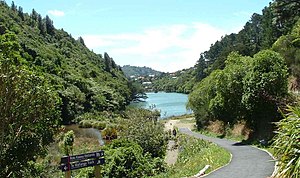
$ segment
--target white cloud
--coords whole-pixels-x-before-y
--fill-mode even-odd
[[[57,17],[61,17],[65,15],[66,14],[62,11],[58,10],[49,10],[48,13],[52,15]]]
[[[86,45],[91,49],[98,53],[102,53],[105,51],[112,57],[113,57],[117,64],[122,65],[130,64],[131,65],[152,67],[153,69],[169,72],[173,72],[177,70],[194,66],[199,57],[200,53],[208,50],[211,44],[220,39],[223,34],[223,36],[227,33],[220,29],[218,29],[208,24],[200,23],[192,23],[190,24],[178,24],[167,26],[163,26],[154,28],[150,28],[138,33],[111,34],[109,35],[83,35]]]

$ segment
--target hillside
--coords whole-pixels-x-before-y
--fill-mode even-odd
[[[178,79],[167,82],[162,81],[158,81],[160,89],[170,88],[174,91],[184,92],[188,91],[199,82],[213,72],[213,71],[224,68],[227,57],[230,53],[235,51],[244,56],[252,56],[262,50],[272,48],[273,44],[283,35],[288,35],[291,31],[299,18],[300,12],[300,4],[298,1],[278,0],[274,0],[269,6],[264,8],[261,14],[254,13],[249,21],[245,23],[243,29],[239,32],[226,35],[212,45],[208,51],[200,52],[200,56],[196,64],[189,73],[193,74],[188,78],[184,76],[177,76]],[[287,51],[283,55],[288,65],[289,69],[291,75],[297,78],[299,75],[299,67],[297,58],[293,58],[287,54],[288,51],[281,49],[275,48],[273,49],[281,53]],[[181,86],[189,86],[185,89],[178,89],[179,84]],[[295,79],[298,83],[294,83],[293,86],[300,86],[298,81],[300,79]],[[288,42],[287,46],[292,48],[292,42]],[[294,55],[295,51],[289,51]],[[280,41],[284,41],[282,37]],[[167,80],[166,78],[161,80]]]
[[[163,75],[157,79],[153,81],[153,90],[156,91],[176,92],[183,93],[187,93],[187,94],[191,92],[193,88],[195,81],[193,78],[195,74],[195,69],[193,68],[188,68],[190,69],[186,69],[178,71],[174,73],[168,74]]]
[[[85,45],[83,39],[80,37],[76,40],[67,32],[62,29],[56,29],[53,25],[52,20],[47,16],[44,18],[33,9],[31,14],[23,13],[22,7],[18,7],[13,3],[10,8],[4,1],[0,1],[0,34],[3,38],[3,45],[5,41],[9,43],[15,40],[17,46],[15,50],[19,52],[23,62],[27,66],[33,71],[44,77],[48,81],[58,94],[62,103],[60,107],[61,115],[64,123],[69,123],[82,114],[88,112],[114,111],[124,109],[131,99],[131,91],[129,87],[128,82],[121,69],[109,56],[107,53],[102,54],[96,54],[88,49]],[[12,34],[13,38],[6,38]]]
[[[158,76],[162,74],[164,72],[157,71],[151,68],[144,66],[145,67],[132,66],[128,65],[124,65],[122,68],[122,70],[127,77],[129,78],[131,76],[136,76],[134,77],[142,76],[146,76],[153,75]]]

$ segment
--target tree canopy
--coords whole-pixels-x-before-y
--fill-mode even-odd
[[[0,177],[24,177],[24,172],[29,166],[28,161],[35,159],[37,155],[44,153],[47,145],[53,141],[52,138],[60,122],[60,115],[59,108],[60,100],[57,94],[45,79],[46,78],[29,69],[24,63],[18,51],[19,46],[16,41],[16,36],[10,33],[5,34],[0,36],[1,51],[0,56],[0,118],[1,122],[0,129],[0,170]]]
[[[61,99],[62,103],[60,110],[63,123],[68,123],[73,122],[75,118],[86,112],[100,112],[108,110],[113,112],[123,110],[128,103],[132,100],[132,92],[128,81],[119,67],[109,55],[105,52],[104,57],[91,51],[86,47],[82,38],[76,40],[69,34],[62,29],[59,30],[54,27],[53,22],[48,15],[44,18],[33,9],[31,14],[24,13],[21,8],[18,10],[13,10],[19,8],[14,4],[10,8],[4,1],[0,1],[0,35],[8,33],[15,34],[15,43],[21,47],[18,50],[22,59],[27,62],[23,63],[38,73],[44,75]],[[6,50],[0,43],[2,51]]]
[[[222,70],[216,70],[198,84],[193,92],[189,95],[189,102],[188,106],[194,111],[196,116],[198,127],[202,127],[207,121],[216,119],[232,124],[241,119],[247,120],[253,128],[259,130],[260,123],[268,123],[279,117],[278,114],[277,107],[281,104],[281,100],[287,95],[287,79],[288,75],[286,66],[283,58],[276,52],[269,50],[258,52],[253,58],[241,56],[237,53],[231,53],[226,60],[226,67]]]

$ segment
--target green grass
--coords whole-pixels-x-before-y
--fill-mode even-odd
[[[245,140],[245,137],[241,135],[237,136],[233,135],[229,133],[225,134],[226,135],[219,134],[212,132],[209,131],[204,129],[200,130],[193,129],[195,130],[192,131],[208,136],[218,138],[224,138],[230,140],[236,141],[239,142]]]
[[[190,118],[194,118],[194,114],[184,114],[186,115],[177,116],[173,116],[163,120],[169,120],[170,119],[174,120],[178,120]]]
[[[211,166],[206,173],[210,172],[218,168],[227,164],[230,160],[231,156],[229,152],[223,148],[220,147],[213,143],[192,137],[184,135],[179,135],[179,149],[180,153],[176,163],[173,166],[169,167],[168,171],[153,177],[158,178],[166,178],[168,177],[173,178],[189,176],[192,176],[196,174],[207,165]]]

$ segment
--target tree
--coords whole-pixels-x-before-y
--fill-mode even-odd
[[[202,79],[206,77],[205,68],[206,70],[207,66],[203,52],[202,54],[201,52],[199,60],[197,61],[196,68],[196,79],[197,81],[201,81]]]
[[[12,1],[11,8],[13,11],[17,11],[17,7],[14,2],[15,1]]]
[[[79,43],[80,43],[84,46],[86,46],[84,41],[82,37],[80,36],[78,39]]]
[[[19,53],[18,44],[14,39],[16,39],[14,35],[10,33],[0,36],[1,51],[0,54],[0,118],[1,122],[0,129],[0,177],[21,177],[29,166],[28,161],[36,159],[36,156],[40,155],[45,152],[46,147],[52,140],[54,134],[59,123],[59,118],[60,114],[58,110],[59,99],[56,93],[52,92],[44,77],[38,75],[38,74],[31,71],[24,65]]]
[[[287,34],[292,28],[299,18],[300,12],[299,10],[300,6],[300,2],[297,0],[274,0],[274,1],[271,6],[272,9],[275,14],[274,23],[275,21],[276,26],[282,34]]]
[[[255,55],[251,64],[250,70],[244,78],[243,80],[244,86],[243,85],[244,91],[242,102],[247,110],[246,117],[253,127],[256,132],[261,134],[265,134],[266,137],[271,137],[267,134],[273,130],[270,123],[275,121],[281,118],[278,108],[282,105],[282,100],[286,97],[288,92],[287,87],[288,82],[287,79],[288,75],[286,66],[283,58],[277,53],[273,51],[269,50],[264,50]]]
[[[204,79],[196,86],[194,91],[190,94],[188,106],[194,111],[196,118],[198,128],[203,127],[207,122],[207,121],[216,119],[233,124],[237,120],[246,119],[249,125],[252,125],[254,130],[258,131],[262,131],[268,127],[276,118],[280,118],[277,108],[282,105],[282,100],[287,96],[287,68],[282,57],[276,52],[270,50],[266,50],[260,52],[252,57],[244,57],[236,53],[231,53],[225,62],[226,66],[223,70],[214,70],[209,76]]]
[[[40,30],[40,34],[45,35],[46,33],[46,27],[44,21],[39,13],[38,18],[38,29]]]
[[[143,84],[141,84],[136,81],[129,81],[129,87],[131,91],[131,100],[136,101],[138,101],[140,99],[146,99],[147,97],[145,93],[145,90],[143,86],[141,85]]]
[[[46,28],[46,32],[51,35],[54,35],[55,31],[54,32],[55,29],[53,23],[53,22],[48,15],[46,15],[45,22]]]
[[[225,62],[226,66],[213,80],[217,80],[215,82],[216,93],[215,97],[212,97],[209,104],[209,110],[214,118],[224,121],[226,123],[233,123],[237,120],[243,118],[245,114],[245,109],[241,101],[244,93],[243,90],[243,79],[246,75],[249,70],[249,66],[251,59],[250,57],[246,57],[242,56],[235,52],[230,54]]]
[[[104,56],[105,70],[105,71],[110,72],[111,70],[111,59],[107,53],[105,51]]]
[[[300,81],[300,32],[299,34],[300,26],[300,20],[298,20],[298,21],[294,26],[292,32],[286,35],[280,37],[274,44],[272,48],[272,49],[281,54],[284,58],[289,68],[289,70],[292,76],[296,78],[296,85],[295,89],[299,89]]]
[[[18,15],[24,22],[24,16],[23,9],[24,8],[20,7],[18,9]]]
[[[273,51],[269,50],[265,50],[260,52],[254,56],[254,59],[251,65],[251,70],[244,79],[244,86],[245,94],[243,97],[243,101],[246,106],[248,110],[255,111],[253,110],[260,109],[265,110],[265,108],[259,108],[262,103],[269,102],[279,102],[278,99],[280,99],[287,94],[287,77],[288,75],[286,66],[283,58],[277,53]]]

